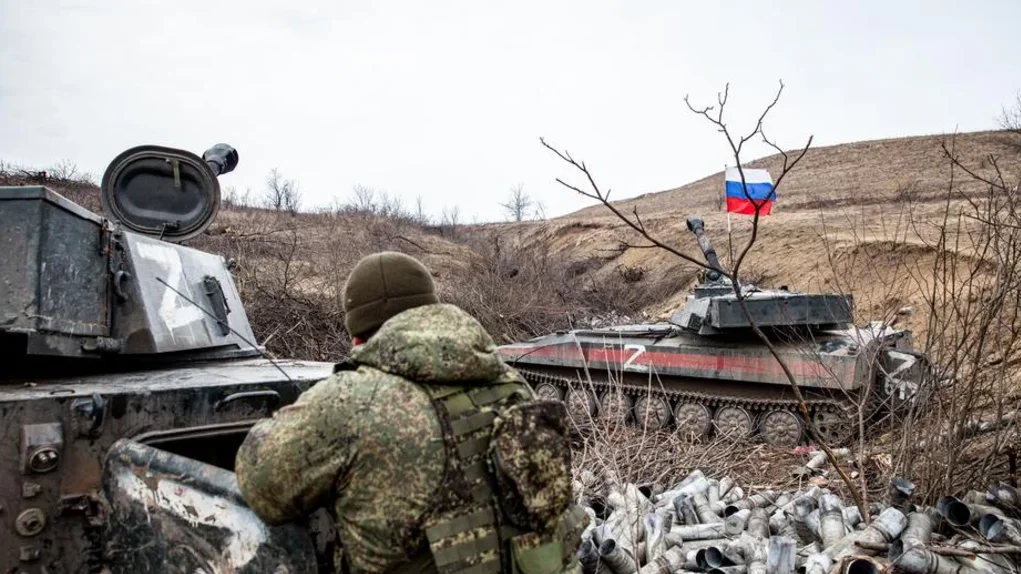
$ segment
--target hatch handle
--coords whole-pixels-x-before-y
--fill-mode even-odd
[[[219,330],[221,336],[227,336],[230,332],[229,324],[227,320],[227,316],[230,312],[222,286],[217,278],[211,275],[206,275],[203,280],[204,289],[212,307],[212,314],[216,319]]]
[[[133,277],[130,272],[123,270],[115,271],[113,283],[114,291],[119,300],[125,301],[129,300],[129,296],[124,288],[125,284]]]
[[[273,390],[258,390],[233,393],[217,401],[214,405],[214,411],[219,411],[234,403],[242,402],[246,403],[251,402],[265,401],[268,411],[274,410],[281,403],[281,398],[278,392]]]

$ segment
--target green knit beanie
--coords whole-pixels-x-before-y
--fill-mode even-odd
[[[375,332],[384,322],[401,312],[419,306],[438,303],[431,274],[423,264],[408,255],[396,252],[381,252],[364,257],[358,262],[350,274],[344,288],[345,325],[351,336],[363,338]]]

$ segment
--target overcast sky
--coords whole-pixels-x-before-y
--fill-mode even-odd
[[[136,144],[151,143],[201,151],[222,140],[240,151],[241,165],[220,184],[261,193],[267,173],[274,167],[299,182],[307,207],[349,197],[355,184],[390,191],[412,203],[419,194],[432,214],[456,205],[466,219],[497,220],[508,189],[520,183],[555,216],[586,205],[586,200],[558,187],[553,178],[573,174],[538,143],[540,136],[586,160],[602,183],[620,197],[672,188],[721,170],[729,158],[719,134],[684,108],[683,95],[708,104],[729,80],[733,125],[746,127],[783,79],[788,88],[766,127],[773,138],[792,148],[814,133],[818,145],[897,136],[993,129],[997,113],[1021,88],[1021,47],[1017,35],[1021,4],[1018,0],[960,2],[914,1],[686,2],[678,1],[424,1],[99,0],[0,0],[0,159],[42,168],[66,157],[99,176],[116,153]],[[766,154],[762,147],[752,147],[748,159]]]

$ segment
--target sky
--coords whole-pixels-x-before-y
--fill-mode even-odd
[[[996,129],[996,117],[1021,89],[1021,57],[1015,28],[1021,16],[1021,1],[749,1],[587,0],[494,2],[437,0],[267,2],[262,0],[0,0],[0,160],[41,168],[67,158],[98,178],[116,154],[139,143],[179,147],[198,153],[220,141],[236,146],[241,158],[236,172],[221,177],[221,186],[261,194],[271,168],[298,183],[306,209],[347,201],[357,185],[399,196],[410,206],[418,197],[431,215],[457,207],[463,221],[493,221],[507,217],[499,205],[516,185],[542,202],[549,217],[566,213],[593,203],[555,183],[557,176],[577,181],[576,173],[540,145],[540,137],[586,161],[602,187],[621,198],[678,187],[734,164],[720,133],[685,107],[684,96],[708,106],[729,81],[728,124],[737,131],[748,131],[783,79],[785,92],[764,126],[771,138],[786,148],[799,147],[812,134],[815,146],[900,136]],[[769,152],[758,143],[746,149],[746,162]]]

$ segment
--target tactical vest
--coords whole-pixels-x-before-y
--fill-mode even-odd
[[[444,479],[433,510],[422,526],[439,574],[557,573],[581,571],[575,555],[585,515],[577,507],[569,510],[571,491],[566,416],[560,401],[536,401],[524,384],[513,382],[480,387],[419,384],[431,398],[441,424],[447,464]]]

